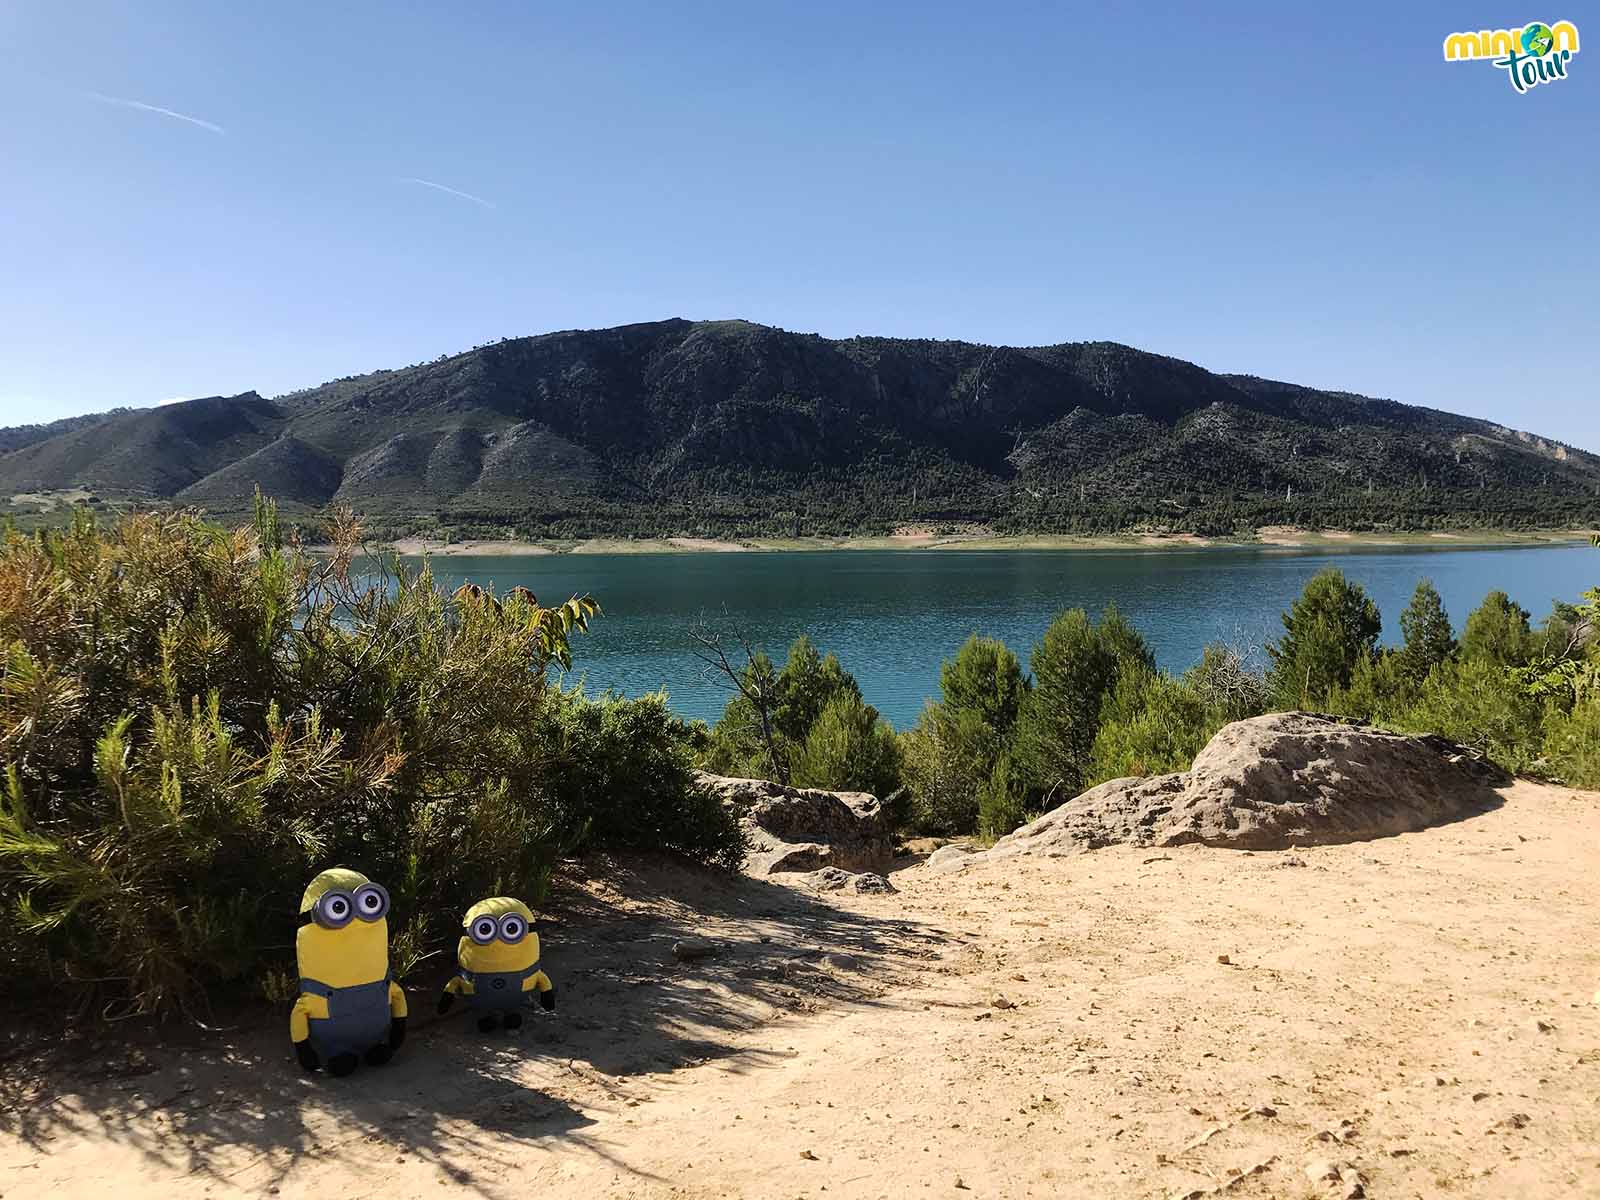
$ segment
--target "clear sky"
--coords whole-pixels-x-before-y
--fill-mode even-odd
[[[402,366],[505,336],[680,316],[743,318],[831,336],[871,333],[1025,344],[1108,338],[1204,364],[1486,416],[1600,451],[1600,10],[1476,3],[1343,4],[765,3],[204,3],[7,0],[0,16],[0,425],[251,388],[269,395],[380,367]],[[1442,61],[1446,33],[1567,18],[1586,40],[1566,79],[1517,95],[1493,65]]]

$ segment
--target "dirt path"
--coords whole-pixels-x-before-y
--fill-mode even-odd
[[[1439,829],[1366,844],[1278,853],[1125,850],[987,865],[946,876],[916,866],[894,875],[901,894],[812,900],[766,883],[716,884],[667,868],[604,871],[605,883],[566,890],[545,938],[563,1009],[512,1039],[483,1040],[461,1020],[425,1020],[394,1066],[339,1082],[297,1076],[276,1029],[180,1056],[124,1054],[89,1080],[32,1093],[9,1063],[0,1130],[0,1196],[327,1196],[811,1197],[1001,1196],[1262,1197],[1600,1197],[1600,797],[1518,783],[1495,812]],[[716,958],[682,965],[670,946],[689,932],[721,942]]]

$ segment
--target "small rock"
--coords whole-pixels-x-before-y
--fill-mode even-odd
[[[705,939],[697,938],[686,938],[673,943],[672,954],[679,961],[690,962],[708,958],[718,953],[720,949],[717,944]]]
[[[800,1157],[805,1160],[810,1161],[820,1161],[814,1153],[808,1149],[807,1149],[800,1152]]]
[[[1231,965],[1231,960],[1229,954],[1221,954],[1217,956],[1217,962],[1222,965]]]
[[[1514,1112],[1495,1124],[1491,1129],[1498,1130],[1524,1129],[1529,1123],[1531,1119],[1526,1113]]]
[[[1339,1180],[1339,1170],[1336,1164],[1327,1160],[1314,1160],[1306,1164],[1303,1172],[1311,1182],[1316,1183],[1335,1181]]]
[[[1533,1020],[1533,1027],[1536,1032],[1543,1033],[1549,1033],[1555,1031],[1555,1027],[1552,1023],[1539,1019]]]
[[[1003,995],[996,995],[991,1002],[992,1008],[1003,1010],[1010,1010],[1016,1007],[1015,1003]]]
[[[848,954],[835,952],[826,954],[822,960],[825,965],[837,970],[855,970],[858,966],[858,962],[854,957]]]
[[[1473,1102],[1480,1102],[1489,1097],[1489,1093],[1480,1091],[1472,1094],[1471,1098]]]

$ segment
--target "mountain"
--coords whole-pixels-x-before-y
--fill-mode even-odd
[[[1445,412],[1245,376],[1214,374],[1190,363],[1103,341],[1025,348],[868,337],[833,340],[737,321],[670,320],[601,330],[560,332],[499,342],[426,364],[358,376],[269,400],[251,392],[0,432],[0,497],[82,488],[107,501],[194,504],[226,516],[246,511],[256,485],[294,514],[348,502],[380,533],[452,528],[468,535],[509,528],[525,536],[853,533],[910,523],[983,524],[1000,532],[1153,529],[1221,534],[1273,523],[1351,527],[1562,526],[1600,523],[1600,458],[1561,443]]]

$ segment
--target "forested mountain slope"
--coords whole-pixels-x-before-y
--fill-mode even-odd
[[[669,321],[507,340],[425,364],[350,378],[271,400],[249,392],[0,433],[0,502],[14,494],[83,487],[104,499],[192,503],[226,515],[245,509],[257,485],[295,512],[348,501],[381,530],[507,528],[528,537],[628,533],[798,534],[860,532],[909,523],[974,523],[1002,531],[1107,531],[1146,526],[1217,534],[1273,523],[1397,528],[1584,525],[1600,520],[1600,458],[1574,448],[1469,417],[1246,376],[1217,375],[1183,361],[1104,342],[1025,348],[867,337],[831,340],[738,321]]]

